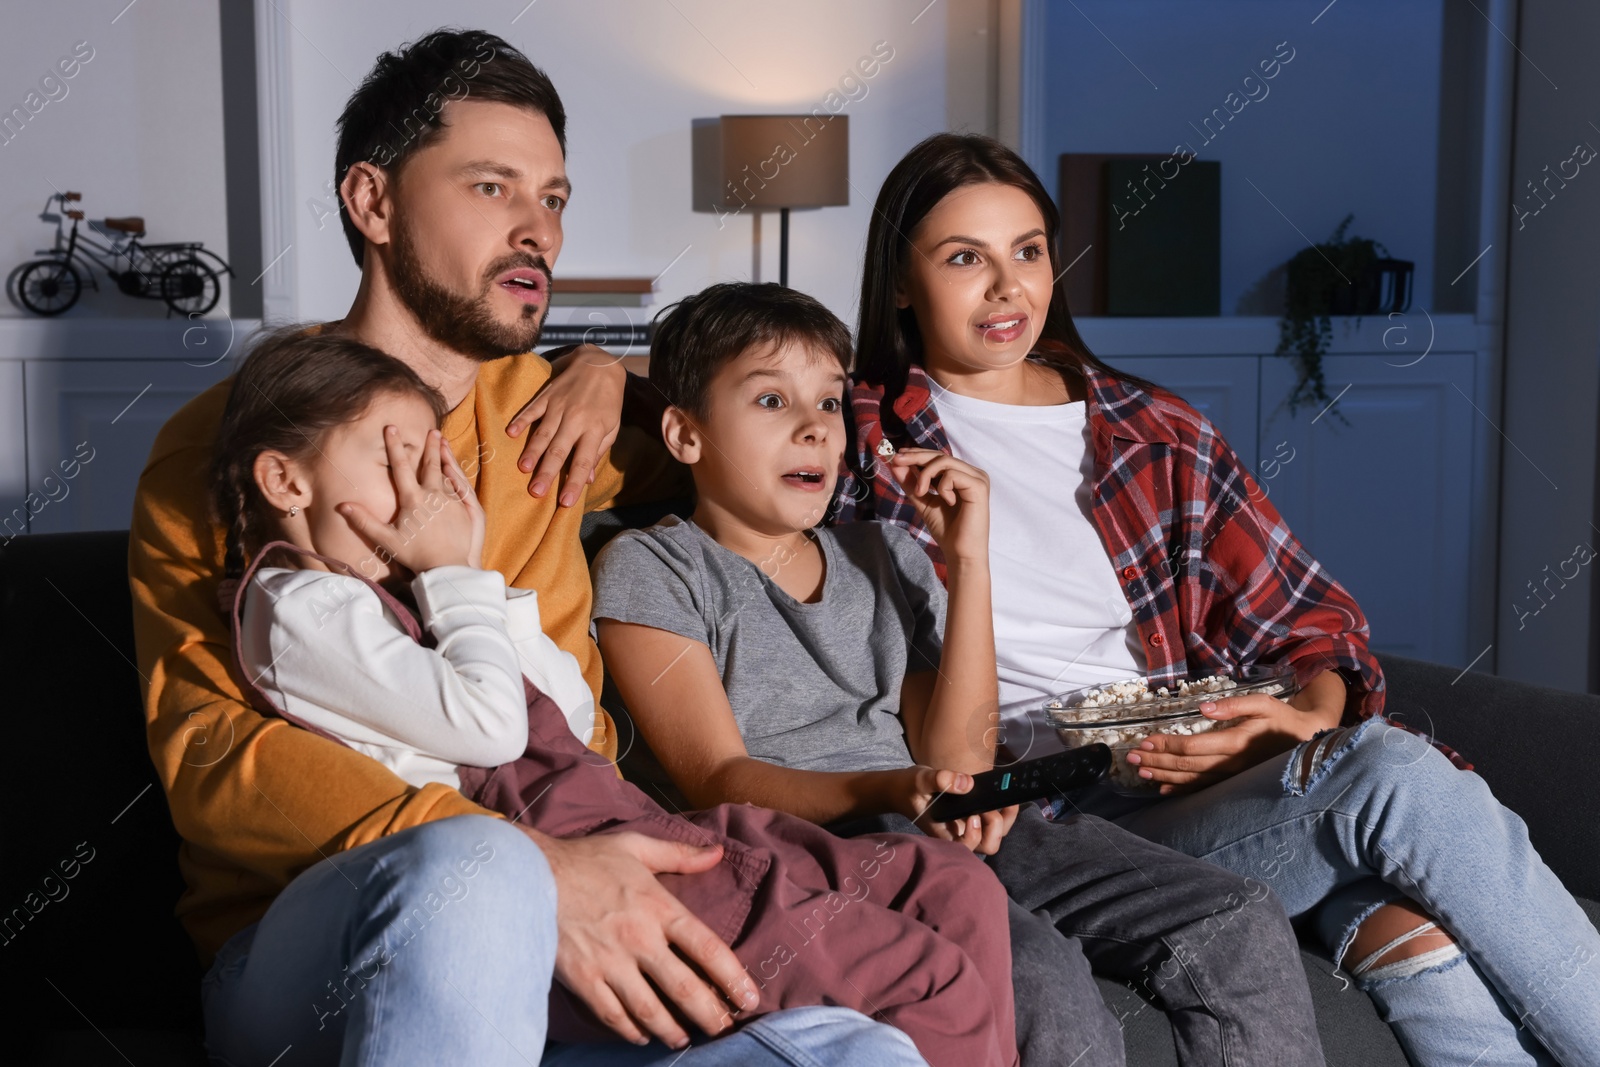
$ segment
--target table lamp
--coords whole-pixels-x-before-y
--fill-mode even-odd
[[[698,120],[693,124],[694,209],[715,212],[720,216],[747,211],[778,211],[780,215],[780,284],[787,285],[789,214],[792,209],[848,205],[848,116],[824,114],[725,115],[715,120]]]

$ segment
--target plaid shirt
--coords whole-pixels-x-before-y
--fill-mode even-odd
[[[1230,673],[1253,664],[1290,663],[1302,685],[1325,670],[1337,670],[1347,683],[1346,722],[1382,714],[1385,699],[1383,674],[1368,647],[1368,625],[1358,605],[1293,536],[1258,484],[1210,421],[1167,391],[1150,392],[1086,368],[1089,419],[1095,465],[1092,517],[1134,616],[1153,685],[1169,684],[1192,673]],[[884,412],[882,387],[856,384],[851,393],[856,471],[843,472],[829,521],[878,520],[897,524],[913,535],[945,578],[943,555],[876,451],[886,435],[893,445],[951,452],[950,441],[934,408],[925,371],[913,365],[905,391]],[[1459,754],[1429,738],[1458,768],[1472,769]]]

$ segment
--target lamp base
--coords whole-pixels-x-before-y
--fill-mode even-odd
[[[789,219],[790,209],[786,207],[780,210],[780,269],[779,284],[788,288]]]

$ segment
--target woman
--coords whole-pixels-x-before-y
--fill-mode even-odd
[[[1131,759],[1159,793],[1132,801],[1096,787],[1057,807],[1102,815],[1147,838],[1267,882],[1369,994],[1416,1064],[1600,1063],[1600,935],[1530,846],[1524,826],[1454,752],[1383,721],[1383,682],[1359,607],[1297,542],[1215,427],[1179,398],[1095,359],[1076,332],[1065,302],[1058,255],[1059,215],[1037,177],[1017,155],[989,138],[941,133],[917,145],[885,179],[868,232],[853,396],[855,470],[839,486],[834,521],[880,519],[906,527],[940,565],[939,554],[881,458],[904,446],[944,450],[989,472],[993,513],[991,556],[1005,747],[1018,756],[1035,740],[1026,711],[1051,693],[1147,674],[1154,684],[1260,664],[1292,664],[1301,690],[1289,703],[1258,695],[1217,702],[1207,713],[1233,727],[1190,737],[1153,736]]]

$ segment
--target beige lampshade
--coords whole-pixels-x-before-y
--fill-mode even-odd
[[[716,122],[695,123],[695,207],[700,210],[771,210],[846,205],[849,201],[848,160],[848,115],[791,114],[787,115],[724,115]]]

